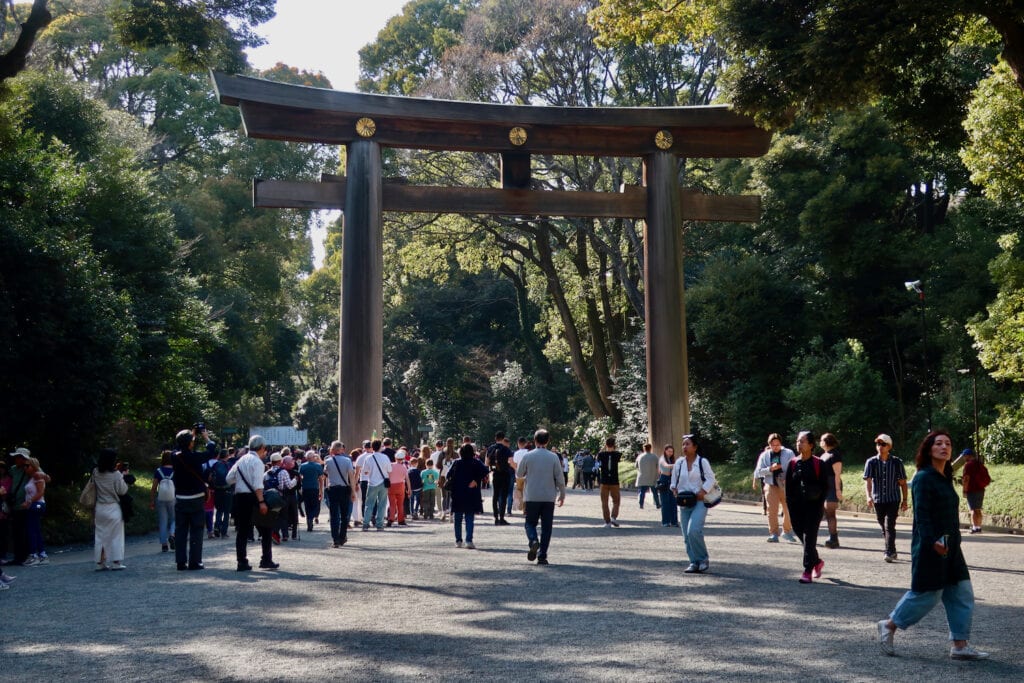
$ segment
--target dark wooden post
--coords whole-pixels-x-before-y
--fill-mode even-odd
[[[657,152],[644,157],[644,182],[647,187],[647,213],[644,246],[645,263],[644,282],[646,323],[647,401],[651,442],[657,448],[671,443],[680,454],[681,436],[689,432],[688,375],[684,293],[682,215],[676,155],[668,152]]]
[[[380,145],[372,141],[358,140],[347,145],[347,184],[345,202],[341,286],[339,409],[339,438],[350,448],[355,448],[382,426],[383,322],[382,174]]]

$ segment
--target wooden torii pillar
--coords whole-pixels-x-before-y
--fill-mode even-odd
[[[755,222],[761,213],[759,196],[707,196],[680,188],[677,163],[680,157],[728,158],[760,156],[768,150],[770,134],[724,106],[656,108],[573,108],[500,105],[348,93],[213,73],[220,103],[239,107],[248,137],[347,146],[346,177],[325,174],[319,183],[255,179],[254,206],[272,208],[333,209],[344,210],[339,385],[339,437],[351,446],[382,428],[383,314],[382,213],[386,211],[505,215],[639,218],[645,220],[645,315],[646,319],[649,435],[653,445],[676,444],[690,429],[683,268],[682,220]],[[502,188],[414,186],[385,182],[381,174],[381,147],[500,153]],[[617,193],[531,190],[530,158],[532,154],[637,157],[644,160],[644,186]]]

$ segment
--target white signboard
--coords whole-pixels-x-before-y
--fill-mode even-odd
[[[271,446],[305,446],[308,442],[308,430],[300,430],[290,426],[254,426],[249,429],[250,436],[255,435],[259,435],[263,437],[265,442]]]

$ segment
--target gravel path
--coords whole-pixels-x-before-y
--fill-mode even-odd
[[[11,590],[0,593],[5,625],[0,636],[0,679],[75,680],[475,680],[556,681],[777,680],[1024,680],[1024,537],[992,533],[964,537],[977,600],[972,643],[993,653],[989,662],[949,661],[944,612],[940,605],[919,626],[896,633],[897,658],[881,656],[874,641],[874,627],[909,586],[909,525],[899,525],[898,563],[882,563],[882,541],[873,518],[844,516],[840,520],[842,550],[819,549],[827,564],[821,581],[801,586],[799,545],[765,543],[766,523],[759,506],[726,503],[710,511],[706,532],[712,570],[706,575],[684,575],[685,555],[678,529],[662,529],[656,509],[639,510],[634,497],[625,491],[619,530],[602,527],[598,494],[575,491],[556,515],[549,567],[528,564],[520,517],[507,527],[494,527],[487,515],[478,520],[475,551],[455,548],[450,524],[423,521],[382,532],[352,532],[345,548],[331,549],[326,513],[315,531],[274,549],[281,570],[236,574],[232,539],[205,542],[205,572],[177,572],[172,554],[161,554],[154,536],[129,540],[126,572],[93,572],[91,549],[55,553],[49,567],[9,568],[18,577]],[[258,547],[250,547],[250,561],[258,560]]]

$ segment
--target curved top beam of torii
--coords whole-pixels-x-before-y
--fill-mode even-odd
[[[341,144],[367,138],[385,147],[461,151],[635,157],[667,151],[685,157],[757,157],[767,152],[771,133],[757,127],[751,119],[722,106],[628,108],[610,107],[562,107],[491,104],[353,93],[267,81],[254,78],[212,73],[220,103],[239,107],[248,137],[334,144]]]

